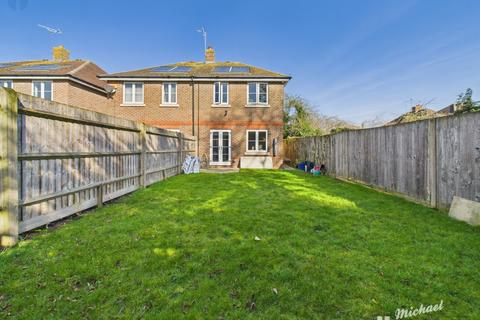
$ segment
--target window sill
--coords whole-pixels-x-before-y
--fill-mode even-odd
[[[268,108],[271,106],[268,104],[246,104],[245,107],[250,108]]]
[[[212,104],[211,107],[218,108],[229,108],[232,106],[229,104]]]
[[[244,155],[247,156],[268,156],[269,154],[269,152],[267,151],[246,151]]]
[[[143,107],[147,105],[144,104],[139,104],[127,103],[123,103],[119,106],[124,107]]]
[[[170,107],[175,108],[179,107],[179,104],[160,104],[160,107]]]

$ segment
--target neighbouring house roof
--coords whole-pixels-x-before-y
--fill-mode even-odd
[[[455,104],[451,104],[439,110],[437,113],[444,115],[450,115],[454,113],[455,113],[456,109],[456,105]]]
[[[132,79],[141,78],[146,79],[169,78],[184,79],[199,78],[214,79],[218,78],[227,79],[272,79],[284,81],[290,80],[291,76],[286,75],[249,65],[237,62],[216,62],[212,63],[196,62],[181,62],[169,64],[137,70],[101,75],[100,79],[123,79],[127,78]]]
[[[456,114],[454,113],[462,110],[463,105],[460,103],[454,103],[449,105],[448,106],[443,108],[437,112],[438,114],[443,116]],[[473,101],[474,105],[480,105],[480,101]]]
[[[33,61],[9,62],[4,63],[0,63],[0,78],[6,78],[8,77],[13,79],[18,78],[25,79],[65,77],[81,84],[92,87],[105,93],[111,92],[112,88],[104,81],[98,78],[99,73],[104,75],[105,71],[94,63],[86,60],[70,60],[62,61],[40,60]]]
[[[403,114],[395,119],[385,124],[388,125],[393,125],[397,124],[410,122],[420,120],[428,119],[443,116],[442,114],[438,114],[435,110],[429,109],[418,105],[414,107],[413,107],[411,111]]]
[[[391,121],[386,123],[385,125],[392,125],[420,120],[443,117],[455,114],[456,111],[461,110],[462,105],[455,104],[451,104],[437,111],[430,109],[422,107],[424,106],[419,105],[412,107],[411,111],[403,114],[395,119]],[[480,101],[475,103],[480,104]]]

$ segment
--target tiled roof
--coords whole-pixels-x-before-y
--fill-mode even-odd
[[[195,62],[180,62],[178,63],[168,64],[149,68],[131,71],[108,74],[101,75],[100,78],[187,78],[260,78],[276,78],[290,80],[290,76],[274,72],[268,70],[245,64],[236,62],[217,62],[213,63]],[[234,67],[231,69],[228,67]]]
[[[71,60],[58,62],[47,60],[37,60],[35,61],[9,62],[5,63],[0,63],[0,76],[23,77],[32,77],[43,76],[47,77],[62,76],[68,76],[87,83],[106,92],[110,91],[110,88],[105,81],[99,79],[97,76],[106,72],[91,61],[81,60]]]
[[[422,108],[417,111],[412,111],[405,113],[391,121],[386,123],[386,125],[393,125],[397,124],[404,123],[433,118],[441,116],[440,114],[439,114],[435,111],[431,109],[426,108]]]

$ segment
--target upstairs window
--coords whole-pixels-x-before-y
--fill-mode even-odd
[[[53,90],[52,81],[33,81],[32,84],[32,95],[43,99],[51,101],[52,100]]]
[[[10,80],[0,80],[0,87],[3,87],[12,89],[13,87],[13,82]]]
[[[124,85],[124,104],[143,104],[144,102],[144,87],[143,83],[137,82],[125,82]]]
[[[265,104],[265,106],[268,102],[268,84],[266,83],[249,83],[248,86],[248,104]]]
[[[218,105],[221,104],[228,104],[228,98],[229,92],[228,83],[224,82],[215,82],[214,85],[214,104]]]
[[[252,152],[266,152],[267,150],[267,141],[268,131],[266,130],[247,130],[247,151]]]
[[[167,105],[176,105],[177,103],[177,84],[175,83],[164,83],[163,86],[163,91],[162,104]]]

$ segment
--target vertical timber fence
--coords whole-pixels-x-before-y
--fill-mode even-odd
[[[296,163],[307,160],[326,165],[329,174],[338,178],[349,179],[367,184],[388,191],[398,193],[431,206],[443,209],[449,208],[454,195],[474,201],[480,201],[480,113],[470,113],[369,129],[353,130],[322,136],[289,139],[286,143],[286,157]]]
[[[96,206],[101,206],[108,201],[180,173],[183,160],[186,155],[194,153],[196,144],[194,137],[91,111],[16,93],[12,90],[0,88],[0,246],[10,246],[16,243],[19,234]]]

